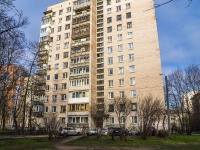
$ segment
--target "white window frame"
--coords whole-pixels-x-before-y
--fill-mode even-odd
[[[136,90],[130,90],[130,97],[132,98],[136,98],[137,95]]]

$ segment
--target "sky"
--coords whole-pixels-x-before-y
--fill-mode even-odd
[[[194,64],[195,65],[200,65],[200,0],[193,0],[188,8],[189,0],[175,0],[171,2],[155,9],[156,11],[156,16],[158,32],[159,42],[161,55],[162,71],[163,74],[167,75],[177,68],[185,68],[190,65]],[[41,18],[43,17],[43,13],[49,5],[52,5],[64,1],[62,0],[16,0],[15,2],[16,8],[23,11],[24,15],[28,17],[30,24],[25,28],[26,35],[28,40],[33,41],[39,41],[39,35],[41,23]],[[154,0],[156,4],[161,4],[170,0]]]

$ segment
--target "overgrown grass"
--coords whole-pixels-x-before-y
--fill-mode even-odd
[[[39,138],[41,139],[11,139],[1,140],[0,143],[0,150],[37,150],[35,149],[40,150],[55,150],[55,149],[52,142],[47,140],[48,139],[43,139]]]
[[[147,140],[143,140],[139,137],[135,137],[129,136],[126,141],[121,141],[120,142],[119,137],[115,137],[115,139],[116,140],[112,141],[110,136],[102,136],[100,140],[98,141],[95,136],[91,136],[84,139],[80,139],[69,143],[66,143],[66,145],[79,146],[89,146],[109,147],[148,147],[169,149],[179,149],[181,150],[192,149],[196,150],[200,148],[200,136],[192,135],[189,136],[185,135],[173,135],[169,137],[164,139],[162,138],[152,137]]]

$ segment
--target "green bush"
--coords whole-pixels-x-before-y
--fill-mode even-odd
[[[168,136],[168,132],[165,130],[158,130],[158,137],[162,138],[166,138]]]

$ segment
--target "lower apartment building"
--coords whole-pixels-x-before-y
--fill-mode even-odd
[[[164,99],[161,71],[161,66],[160,53],[155,13],[154,9],[152,9],[154,5],[151,0],[93,0],[65,0],[65,1],[49,6],[45,12],[42,21],[40,36],[40,46],[38,54],[40,58],[38,62],[39,69],[38,72],[42,74],[45,88],[41,88],[45,94],[44,110],[44,114],[40,119],[42,124],[49,119],[44,116],[50,112],[55,113],[63,126],[83,127],[81,126],[91,127],[95,125],[91,117],[91,107],[103,104],[109,105],[115,97],[126,97],[132,101],[132,111],[125,121],[122,116],[122,123],[126,123],[128,126],[132,124],[137,125],[138,120],[137,115],[137,105],[139,98],[150,93],[157,98]],[[99,127],[118,124],[115,113],[111,112],[107,119],[98,123]]]

